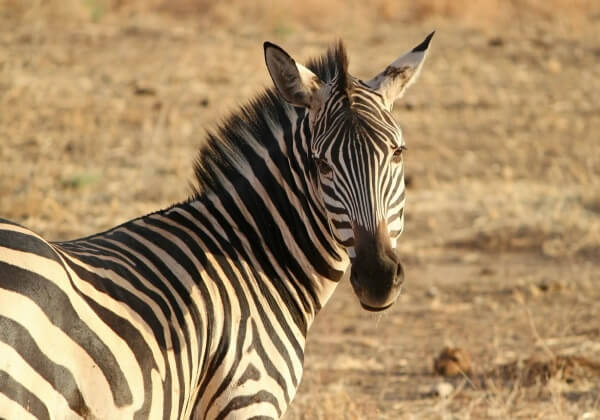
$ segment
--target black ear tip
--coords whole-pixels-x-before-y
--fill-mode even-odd
[[[273,50],[272,53],[276,51],[285,56],[291,59],[290,55],[284,50],[279,46],[275,44],[268,41],[265,41],[263,45],[265,56],[266,56],[268,50]]]
[[[424,41],[413,49],[412,52],[422,52],[426,50],[427,49],[432,38],[435,33],[435,31],[432,31],[425,39]]]

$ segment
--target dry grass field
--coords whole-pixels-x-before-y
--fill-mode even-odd
[[[408,280],[397,305],[378,316],[362,311],[346,281],[317,320],[309,338],[303,383],[285,419],[482,419],[487,418],[600,419],[600,5],[599,1],[485,0],[474,2],[444,0],[259,2],[191,0],[0,0],[0,216],[28,226],[52,241],[83,236],[184,199],[190,191],[193,155],[210,127],[269,83],[261,45],[265,39],[281,44],[299,60],[321,53],[330,42],[343,37],[349,51],[351,73],[367,79],[436,28],[429,57],[420,79],[394,111],[409,145],[404,164],[409,178],[406,231],[401,248]],[[434,359],[445,346],[460,348],[461,357],[437,362],[457,365],[468,353],[471,367],[455,377],[442,377],[434,369]]]

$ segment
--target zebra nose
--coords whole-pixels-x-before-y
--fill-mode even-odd
[[[351,284],[362,306],[366,309],[372,311],[378,311],[386,309],[392,305],[398,296],[403,280],[403,270],[401,264],[395,264],[390,261],[380,262],[382,261],[357,261],[352,265],[350,278]]]
[[[355,250],[356,254],[352,262],[351,274],[350,278],[353,288],[363,307],[372,311],[383,310],[390,306],[396,299],[400,291],[400,287],[404,279],[404,271],[398,256],[389,244],[389,237],[380,229],[374,234],[359,227],[355,227],[356,245]]]

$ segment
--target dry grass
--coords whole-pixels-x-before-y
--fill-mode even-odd
[[[0,0],[0,9],[5,15],[31,21],[39,16],[82,22],[89,21],[111,20],[116,16],[132,16],[142,14],[159,14],[168,15],[177,19],[191,18],[203,25],[237,26],[240,21],[250,22],[260,27],[270,27],[275,30],[284,31],[300,27],[324,28],[341,25],[359,25],[363,27],[365,22],[420,22],[425,20],[450,19],[475,26],[500,25],[516,21],[543,20],[575,30],[588,19],[600,13],[598,2],[593,0],[513,0],[509,1],[485,0],[479,2],[448,0],[427,0],[405,1],[375,0],[367,4],[354,0],[340,0],[332,1],[306,0],[302,2],[287,0],[274,2],[270,1],[246,2],[238,0],[227,0],[216,2],[205,0],[56,0],[45,1],[35,0],[24,2],[17,0]]]
[[[376,318],[360,310],[346,282],[317,320],[309,338],[304,379],[287,419],[516,418],[597,418],[600,414],[600,377],[578,369],[575,383],[566,383],[559,374],[545,381],[526,383],[527,361],[533,354],[600,360],[600,160],[600,113],[595,86],[600,78],[598,35],[600,28],[598,1],[532,0],[460,2],[429,0],[410,2],[316,2],[243,3],[238,1],[91,0],[35,1],[0,0],[0,215],[31,227],[51,239],[64,239],[95,232],[187,197],[193,156],[206,128],[268,83],[260,45],[265,38],[281,43],[300,60],[320,52],[339,35],[348,42],[352,74],[369,78],[435,27],[438,31],[420,81],[394,111],[407,139],[406,170],[412,181],[408,196],[406,232],[400,247],[406,261],[407,285],[397,305]],[[431,391],[444,379],[433,375],[432,359],[445,346],[467,348],[479,374],[489,373],[486,384],[453,382],[454,391],[443,399]],[[496,374],[503,366],[514,375],[509,382]]]
[[[404,245],[406,253],[413,250],[448,246],[468,250],[476,250],[494,253],[519,252],[531,252],[553,258],[561,258],[578,256],[598,261],[600,257],[600,217],[595,205],[600,195],[592,185],[571,185],[567,188],[525,182],[498,183],[495,187],[496,194],[488,195],[490,184],[474,182],[468,186],[438,191],[432,200],[431,191],[415,192],[413,211],[419,214],[425,224],[419,231],[418,239]],[[437,228],[449,219],[453,220],[453,229],[441,231]],[[475,197],[470,201],[467,197]]]

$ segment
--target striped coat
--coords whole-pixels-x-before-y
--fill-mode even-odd
[[[0,220],[0,419],[275,419],[281,417],[292,400],[301,379],[306,335],[317,313],[327,301],[346,270],[351,269],[351,282],[361,305],[370,310],[384,310],[396,300],[404,274],[394,247],[403,227],[404,188],[402,156],[404,140],[390,113],[392,104],[414,80],[421,67],[431,36],[367,83],[348,75],[344,47],[339,44],[304,68],[274,44],[265,43],[265,59],[275,85],[231,117],[209,136],[196,159],[196,189],[190,199],[87,238],[52,244],[31,231],[12,222]]]

